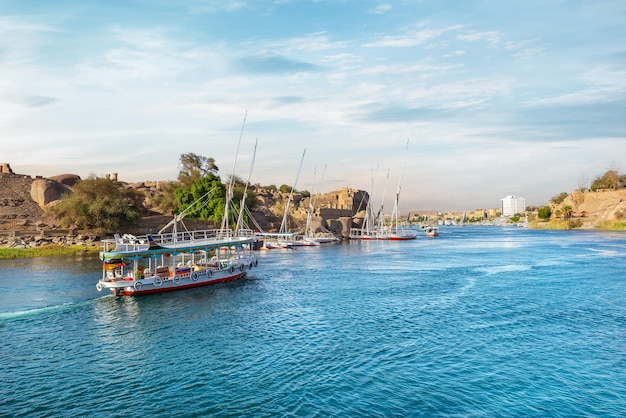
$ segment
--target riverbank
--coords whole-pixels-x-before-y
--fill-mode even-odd
[[[572,220],[566,220],[534,221],[529,222],[529,227],[534,229],[557,230],[587,230],[610,231],[626,231],[626,221],[618,220],[610,220],[601,221],[593,225],[584,224],[580,219],[574,219]]]
[[[52,244],[39,245],[41,246],[23,247],[19,248],[15,247],[0,247],[0,260],[16,259],[51,256],[70,255],[84,253],[96,253],[100,250],[100,246],[81,244],[72,244],[68,245]]]

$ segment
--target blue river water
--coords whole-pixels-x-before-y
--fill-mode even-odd
[[[259,253],[259,266],[238,281],[183,291],[139,297],[114,297],[95,290],[101,265],[95,256],[43,258],[0,262],[0,416],[195,417],[205,416],[304,417],[525,416],[624,416],[626,412],[626,234],[589,231],[542,231],[509,227],[442,227],[438,239],[420,235],[415,241],[352,241],[334,245]]]

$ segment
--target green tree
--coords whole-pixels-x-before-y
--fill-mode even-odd
[[[184,188],[189,188],[197,180],[209,174],[213,174],[217,173],[218,169],[213,158],[208,158],[192,153],[184,153],[180,155],[179,166],[179,170],[178,180]]]
[[[541,219],[549,219],[552,214],[551,210],[549,206],[542,206],[538,211],[538,217]]]
[[[612,189],[616,190],[620,187],[623,187],[624,181],[624,176],[620,176],[617,170],[610,169],[601,176],[597,177],[592,183],[590,187],[591,190],[594,191],[602,189]]]
[[[189,189],[180,188],[175,191],[177,201],[179,205],[178,214],[188,209],[187,216],[206,220],[210,220],[219,223],[224,215],[224,211],[226,195],[226,189],[219,177],[210,173],[206,176],[198,179],[193,183]]]
[[[282,193],[290,193],[292,191],[292,187],[285,184],[284,184],[280,186],[278,190]]]
[[[140,207],[138,197],[132,193],[121,191],[118,183],[104,178],[99,178],[92,174],[89,177],[77,183],[74,187],[74,194],[63,196],[60,202],[51,209],[52,213],[60,220],[63,226],[84,229],[93,229],[107,232],[112,231],[120,227],[138,224]]]
[[[563,192],[558,195],[553,197],[550,202],[556,205],[557,205],[563,202],[568,195],[568,193],[564,192]]]

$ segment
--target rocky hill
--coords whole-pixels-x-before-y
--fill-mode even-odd
[[[0,169],[0,236],[5,237],[46,235],[50,236],[74,234],[78,231],[62,231],[58,222],[45,208],[57,203],[64,193],[71,193],[73,185],[81,179],[77,175],[67,174],[46,178],[17,174],[13,173],[6,163]],[[315,210],[312,217],[312,232],[330,232],[340,235],[348,236],[351,226],[359,224],[362,214],[357,213],[364,208],[368,197],[366,192],[347,188],[343,188],[329,193],[315,196]],[[276,232],[280,228],[289,194],[264,189],[259,184],[251,187],[257,197],[258,203],[251,212],[253,222],[249,227],[268,232]],[[172,214],[163,213],[153,204],[155,197],[161,193],[161,183],[154,181],[132,183],[118,182],[121,187],[133,189],[138,194],[143,196],[143,205],[146,209],[137,227],[131,228],[126,232],[139,234],[159,231],[172,219]],[[304,231],[311,202],[311,198],[295,192],[289,207],[288,227],[290,231]],[[189,229],[201,229],[215,227],[207,222],[187,218],[183,221]],[[96,239],[90,231],[79,231]]]
[[[76,175],[68,174],[45,178],[12,173],[8,164],[1,164],[0,169],[0,245],[7,245],[11,237],[23,236],[33,240],[48,236],[48,241],[66,243],[78,233],[87,234],[89,240],[98,240],[95,234],[89,231],[62,231],[58,221],[44,209],[56,203],[64,193],[71,193],[72,187],[81,178]],[[303,232],[312,198],[315,208],[312,218],[312,228],[314,232],[331,232],[337,235],[348,236],[351,227],[359,227],[363,222],[365,206],[369,197],[365,191],[347,188],[342,188],[331,192],[310,197],[295,193],[290,204],[288,230]],[[593,229],[603,222],[626,220],[626,189],[613,190],[574,192],[557,205],[551,204],[553,218],[567,206],[571,207],[571,217],[584,229]],[[276,232],[280,228],[289,194],[268,190],[258,185],[254,185],[250,188],[256,193],[258,203],[251,212],[252,221],[249,227],[268,232]],[[125,232],[140,234],[158,231],[172,219],[172,214],[164,213],[152,203],[161,192],[162,183],[155,181],[132,183],[117,182],[121,187],[130,188],[143,196],[143,205],[147,210],[143,215],[138,226]],[[189,229],[202,229],[216,227],[207,222],[187,218],[183,221]]]
[[[616,190],[586,191],[575,191],[569,195],[558,205],[552,204],[551,207],[553,215],[558,210],[568,206],[572,209],[571,218],[582,222],[582,229],[593,229],[603,222],[608,221],[615,221],[626,220],[626,189],[620,189]]]
[[[5,230],[29,228],[39,226],[43,226],[56,227],[54,219],[49,217],[39,205],[31,196],[31,191],[32,185],[35,180],[29,176],[0,174],[0,230]]]

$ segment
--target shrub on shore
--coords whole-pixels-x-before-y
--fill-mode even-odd
[[[613,220],[611,221],[603,221],[599,222],[596,226],[596,229],[602,230],[621,231],[625,231],[626,229],[626,221],[622,220]]]
[[[21,248],[0,248],[0,260],[27,258],[53,256],[79,254],[89,252],[95,252],[99,251],[99,247],[93,247],[81,245],[73,245],[67,246],[55,244],[50,244],[37,247]]]

